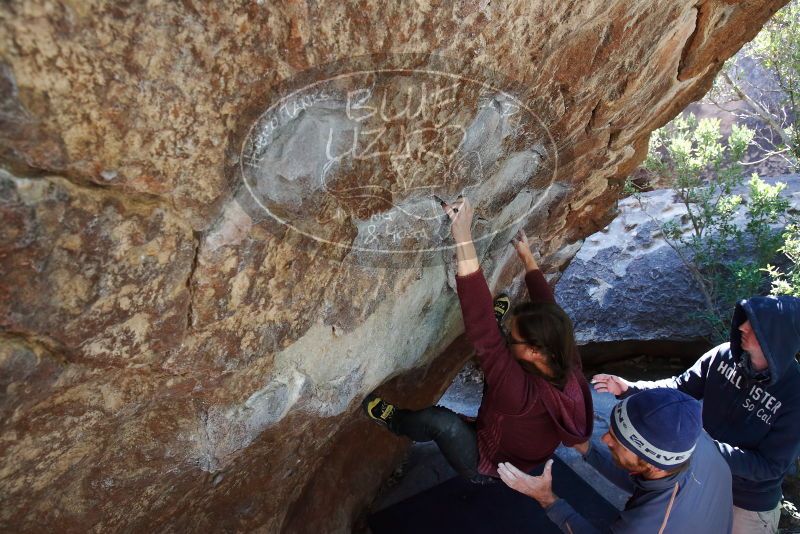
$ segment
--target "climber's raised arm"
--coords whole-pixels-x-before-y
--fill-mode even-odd
[[[520,229],[511,240],[519,258],[525,266],[526,273],[525,279],[531,301],[534,302],[548,302],[555,303],[553,292],[543,275],[537,263],[531,250],[529,241],[524,231]]]
[[[442,207],[450,218],[452,224],[451,229],[456,245],[457,267],[457,275],[464,276],[476,272],[480,266],[472,239],[471,230],[471,226],[474,212],[469,200],[460,195],[457,200],[450,205],[442,201]]]

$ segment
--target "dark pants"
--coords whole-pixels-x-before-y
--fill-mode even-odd
[[[417,442],[435,441],[444,457],[460,476],[478,484],[484,484],[493,482],[497,479],[478,473],[478,462],[479,456],[477,442],[477,434],[475,424],[465,421],[457,414],[449,409],[438,406],[433,406],[418,411],[410,410],[396,409],[388,425],[389,429],[396,434],[406,436]],[[498,326],[503,333],[503,328],[499,320]]]
[[[417,442],[435,441],[447,461],[456,471],[459,475],[474,482],[482,483],[492,479],[479,474],[477,469],[478,461],[477,432],[474,423],[468,423],[453,411],[439,406],[434,406],[417,411],[397,409],[390,420],[389,429],[397,434],[406,436]]]

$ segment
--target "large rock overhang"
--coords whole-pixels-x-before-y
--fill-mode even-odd
[[[465,189],[479,208],[476,233],[490,286],[519,294],[519,268],[504,241],[520,225],[533,236],[546,268],[554,272],[575,253],[574,243],[609,222],[623,177],[643,159],[650,133],[706,92],[723,61],[737,51],[785,1],[729,2],[514,2],[499,8],[487,2],[366,4],[351,2],[185,2],[175,3],[19,2],[0,7],[0,347],[1,487],[0,527],[14,531],[177,530],[347,531],[405,445],[358,415],[359,400],[376,386],[411,408],[433,402],[471,353],[463,337],[446,234],[432,232],[431,194],[449,198]],[[413,223],[366,244],[396,207]],[[362,143],[353,151],[334,141],[380,133],[376,159]],[[400,114],[407,96],[418,105],[424,88],[430,114]],[[287,123],[275,124],[269,111],[286,103]],[[345,189],[369,188],[369,200],[348,198]]]

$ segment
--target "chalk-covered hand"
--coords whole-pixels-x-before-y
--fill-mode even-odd
[[[524,229],[520,229],[511,239],[511,243],[514,247],[519,258],[525,265],[527,270],[538,269],[538,265],[530,248],[530,244]]]
[[[551,505],[558,499],[552,491],[552,468],[553,460],[549,460],[546,464],[541,476],[532,476],[523,472],[510,463],[506,462],[498,464],[498,473],[505,484],[513,489],[534,499],[544,508],[546,508]]]
[[[474,211],[471,204],[467,198],[459,196],[457,200],[451,204],[443,203],[442,207],[452,221],[451,230],[456,243],[464,243],[472,240],[471,229]]]
[[[597,392],[606,392],[614,394],[615,396],[623,394],[627,391],[631,384],[630,382],[618,376],[606,374],[598,374],[592,377],[591,382]]]
[[[530,245],[524,229],[519,229],[512,238],[511,242],[520,258],[523,259],[530,255],[531,255]]]

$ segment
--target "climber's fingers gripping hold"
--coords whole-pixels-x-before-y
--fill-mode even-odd
[[[471,204],[467,198],[459,195],[459,198],[451,204],[443,203],[443,208],[449,217],[452,223],[451,228],[452,233],[457,242],[462,242],[471,240],[471,228],[474,212]]]

